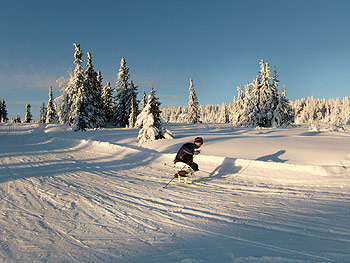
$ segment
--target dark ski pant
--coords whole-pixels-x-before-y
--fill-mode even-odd
[[[195,162],[190,162],[189,165],[194,171],[198,171],[199,169],[198,168],[198,164],[194,163]]]

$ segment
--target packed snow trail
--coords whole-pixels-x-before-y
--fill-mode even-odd
[[[85,133],[86,139],[72,138],[72,133],[63,134],[45,133],[45,126],[35,125],[1,126],[0,175],[0,203],[1,207],[0,224],[0,262],[236,262],[349,262],[350,228],[349,184],[340,186],[348,177],[339,175],[348,171],[346,166],[338,169],[332,185],[326,174],[319,176],[310,167],[292,166],[240,159],[200,156],[202,171],[196,175],[198,183],[206,188],[191,188],[181,185],[171,184],[164,190],[163,185],[172,178],[173,171],[163,163],[171,162],[173,155],[137,147],[129,147],[89,139],[89,133]],[[320,180],[311,183],[307,177]]]

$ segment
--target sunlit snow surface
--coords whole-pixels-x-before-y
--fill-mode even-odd
[[[310,262],[350,262],[350,138],[348,133],[330,132],[309,132],[306,128],[296,127],[285,129],[237,129],[229,125],[209,124],[184,125],[177,124],[166,126],[174,135],[174,139],[150,142],[140,147],[136,142],[138,130],[114,128],[72,133],[66,126],[30,124],[0,124],[0,262],[173,262],[192,263],[203,262],[266,263],[285,262],[289,263]],[[202,187],[180,185],[171,183],[166,189],[162,188],[173,176],[171,165],[176,152],[183,143],[191,141],[198,136],[205,138],[201,155],[194,157],[200,168],[194,181]]]

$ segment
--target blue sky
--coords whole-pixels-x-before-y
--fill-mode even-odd
[[[91,52],[95,70],[101,70],[105,82],[110,81],[114,86],[122,55],[125,57],[133,81],[138,84],[140,93],[149,92],[153,84],[163,106],[185,106],[188,99],[189,78],[193,78],[195,88],[200,104],[220,104],[224,101],[231,103],[236,92],[236,86],[251,81],[258,73],[260,59],[268,60],[273,69],[276,65],[280,81],[280,91],[286,85],[288,98],[293,100],[310,96],[321,98],[342,98],[349,95],[350,55],[350,15],[350,1],[330,0],[247,0],[243,1],[169,0],[90,1],[48,0],[3,0],[1,4],[0,29],[0,99],[5,99],[9,116],[24,115],[26,102],[32,104],[32,114],[38,118],[40,105],[48,100],[48,88],[53,85],[55,98],[60,94],[56,81],[61,76],[68,77],[68,71],[73,68],[74,42],[80,43],[85,57],[87,52]]]

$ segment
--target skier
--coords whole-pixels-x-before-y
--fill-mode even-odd
[[[198,164],[194,163],[193,160],[194,155],[200,154],[200,150],[198,150],[202,145],[204,141],[203,142],[203,138],[199,137],[195,138],[194,143],[185,143],[179,150],[175,158],[174,163],[181,162],[189,165],[194,171],[198,171]]]

